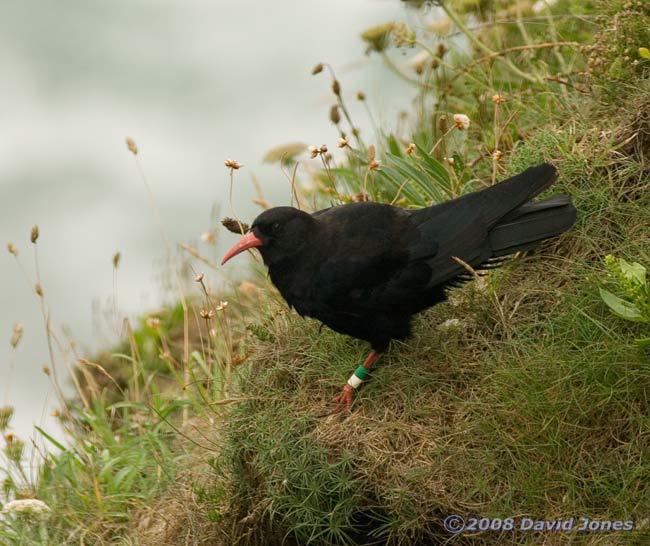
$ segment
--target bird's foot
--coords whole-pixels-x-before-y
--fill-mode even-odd
[[[354,391],[353,387],[348,384],[346,384],[340,394],[332,400],[337,404],[327,415],[331,415],[342,412],[344,408],[349,412],[351,408],[354,396]]]

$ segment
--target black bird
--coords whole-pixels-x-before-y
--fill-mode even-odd
[[[556,177],[556,170],[551,164],[541,164],[493,186],[431,207],[410,210],[385,204],[366,202],[336,206],[310,214],[291,207],[278,207],[267,210],[255,219],[248,233],[224,256],[222,264],[247,249],[257,247],[269,270],[270,278],[289,305],[302,315],[316,318],[334,330],[370,342],[372,351],[335,399],[337,411],[352,404],[354,389],[359,386],[373,364],[393,339],[405,339],[409,334],[412,315],[445,300],[447,288],[461,282],[468,272],[462,262],[474,268],[488,267],[509,254],[532,249],[540,242],[568,230],[575,223],[576,211],[569,195],[557,195],[534,203],[530,200],[552,185]]]

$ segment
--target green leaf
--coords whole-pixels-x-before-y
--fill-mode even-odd
[[[648,318],[644,317],[640,310],[635,305],[616,296],[610,292],[600,287],[600,294],[603,301],[612,311],[616,315],[624,319],[637,322],[649,322]]]
[[[623,273],[628,279],[635,281],[643,287],[646,283],[646,268],[642,265],[636,262],[634,262],[631,264],[621,258],[619,261],[620,266]]]
[[[638,50],[639,55],[643,58],[646,59],[650,59],[650,51],[648,48],[644,47],[640,47]]]
[[[46,432],[40,427],[35,425],[34,428],[44,437],[51,443],[60,450],[65,451],[66,447],[62,444],[56,440],[50,435]]]

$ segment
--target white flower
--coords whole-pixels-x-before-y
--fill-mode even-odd
[[[3,514],[9,514],[33,516],[46,517],[51,511],[50,507],[43,501],[35,499],[21,499],[11,501],[5,504],[1,512]]]
[[[445,321],[438,326],[438,330],[444,331],[448,331],[448,330],[461,328],[464,325],[463,322],[456,318],[452,318]]]
[[[454,114],[453,119],[456,127],[461,130],[467,130],[470,125],[470,120],[468,116],[464,114]]]

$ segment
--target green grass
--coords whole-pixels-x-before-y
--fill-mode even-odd
[[[558,166],[559,180],[552,190],[570,193],[580,214],[573,230],[489,274],[485,283],[472,282],[451,292],[449,301],[415,317],[412,338],[393,344],[356,396],[352,414],[321,417],[369,349],[365,343],[337,334],[290,311],[270,284],[261,279],[262,293],[251,298],[238,289],[228,296],[234,307],[203,323],[194,309],[188,347],[180,307],[158,313],[162,322],[155,329],[144,318],[129,342],[98,361],[105,372],[93,374],[81,390],[93,403],[72,405],[67,416],[68,447],[56,446],[32,481],[6,446],[4,499],[31,495],[48,502],[54,513],[46,532],[19,519],[0,521],[0,540],[12,544],[88,544],[393,545],[645,545],[650,539],[650,350],[634,341],[648,336],[647,325],[616,318],[602,301],[598,289],[608,285],[605,254],[650,265],[649,67],[632,46],[647,47],[650,16],[645,2],[559,0],[549,12],[533,15],[531,2],[485,2],[455,2],[445,8],[472,14],[476,35],[493,55],[467,47],[473,38],[461,33],[439,36],[415,24],[415,50],[432,50],[421,72],[405,73],[390,40],[413,38],[403,27],[385,26],[371,48],[392,70],[413,81],[419,92],[406,125],[394,133],[380,133],[373,149],[366,136],[355,139],[345,93],[333,97],[343,115],[335,124],[340,136],[351,135],[344,163],[321,154],[324,169],[314,175],[314,192],[297,181],[302,202],[325,203],[369,198],[416,208],[460,195],[546,160]],[[590,533],[484,532],[451,536],[441,524],[451,513],[466,517],[588,518],[635,521],[635,532]],[[470,116],[470,130],[451,129],[455,112]],[[551,42],[578,42],[587,46],[538,46]],[[216,298],[206,292],[203,308],[213,309]],[[501,92],[506,102],[497,105],[490,97]],[[208,323],[218,331],[211,342]]]

